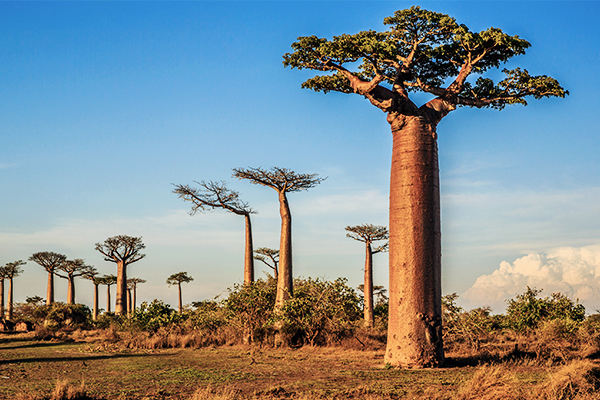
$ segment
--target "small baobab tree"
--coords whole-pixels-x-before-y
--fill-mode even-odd
[[[273,276],[276,281],[278,278],[278,270],[279,254],[279,250],[277,250],[265,247],[261,247],[254,251],[255,254],[254,259],[258,260],[262,262],[266,265],[273,270]]]
[[[135,278],[129,278],[128,281],[128,287],[132,287],[131,288],[133,292],[133,295],[131,307],[131,311],[134,311],[136,308],[136,299],[137,285],[139,284],[146,283],[147,281],[143,279],[133,277]]]
[[[413,6],[384,19],[388,29],[379,32],[372,30],[334,36],[331,40],[314,36],[299,37],[291,46],[293,51],[284,55],[284,67],[316,70],[322,73],[302,83],[302,87],[325,93],[332,91],[362,96],[385,114],[392,132],[392,150],[389,213],[390,246],[389,263],[389,312],[387,346],[384,362],[392,366],[415,367],[440,366],[444,361],[441,320],[441,232],[437,128],[442,119],[459,107],[503,109],[508,104],[527,104],[526,98],[564,97],[569,93],[554,79],[545,75],[535,76],[520,68],[502,70],[505,78],[496,83],[488,77],[476,77],[498,68],[515,56],[524,54],[530,43],[518,36],[512,36],[495,27],[475,33],[449,16]],[[423,105],[415,104],[415,91],[430,96]]]
[[[75,278],[78,277],[95,272],[95,268],[85,264],[84,259],[76,259],[72,260],[67,260],[56,267],[55,273],[56,275],[68,281],[67,304],[75,304]],[[63,272],[61,274],[57,271]]]
[[[285,301],[290,298],[293,292],[292,249],[292,222],[291,213],[287,197],[287,193],[307,190],[314,187],[322,182],[325,178],[319,178],[317,174],[300,174],[285,168],[274,167],[269,170],[265,170],[260,168],[239,168],[233,169],[233,177],[240,179],[245,179],[254,184],[266,186],[275,190],[278,194],[280,207],[281,223],[281,227],[279,265],[277,289],[275,308],[280,309]]]
[[[192,277],[187,275],[187,272],[180,272],[171,275],[167,278],[166,282],[169,286],[176,285],[178,286],[179,312],[181,313],[183,310],[182,298],[181,287],[181,283],[188,283],[194,280]]]
[[[93,306],[92,316],[94,321],[96,321],[98,316],[99,302],[99,285],[103,283],[103,278],[99,276],[97,270],[94,268],[82,273],[82,277],[89,280],[93,283],[94,287]]]
[[[365,243],[366,249],[366,254],[364,272],[364,320],[367,327],[372,327],[374,323],[373,304],[373,254],[388,250],[388,245],[387,241],[384,245],[374,248],[372,247],[373,241],[386,240],[390,237],[386,226],[377,226],[370,224],[364,224],[355,226],[348,226],[344,229],[348,232],[346,236],[355,240]]]
[[[253,244],[252,239],[252,231],[250,215],[256,212],[250,208],[248,204],[240,199],[237,191],[228,189],[225,182],[221,181],[202,181],[197,183],[200,188],[194,188],[187,185],[175,185],[173,192],[177,194],[182,200],[192,202],[190,214],[194,215],[198,212],[203,212],[209,209],[221,208],[237,215],[245,216],[245,246],[244,269],[244,284],[251,284],[254,280]]]
[[[48,273],[47,293],[46,298],[46,305],[51,305],[54,301],[54,277],[56,269],[61,265],[66,262],[66,257],[65,255],[53,252],[37,252],[32,255],[29,259],[29,261],[33,261],[43,267]]]
[[[109,274],[111,275],[105,275],[101,277],[100,278],[100,284],[106,285],[107,287],[107,305],[106,312],[110,313],[111,311],[111,294],[110,287],[115,284],[117,283],[117,278],[115,275]]]
[[[139,252],[145,248],[141,237],[135,237],[123,235],[107,238],[103,243],[96,243],[95,249],[105,256],[105,261],[113,262],[117,264],[116,300],[115,311],[115,315],[125,315],[127,306],[127,266],[144,258],[146,255]]]
[[[24,271],[19,267],[27,263],[20,260],[14,262],[8,263],[4,266],[4,275],[9,281],[6,320],[11,320],[13,315],[13,295],[14,291],[13,282],[13,278],[18,276]]]

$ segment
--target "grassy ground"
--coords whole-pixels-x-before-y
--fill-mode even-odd
[[[89,397],[105,399],[193,399],[207,399],[211,398],[326,399],[452,398],[471,382],[478,368],[466,366],[428,370],[400,370],[383,368],[383,351],[342,350],[338,348],[260,349],[245,347],[230,347],[190,349],[134,350],[90,338],[82,338],[73,343],[36,341],[31,334],[8,335],[0,333],[0,399],[24,398],[23,394],[50,393],[58,380],[69,379],[75,386],[84,381]],[[536,366],[521,362],[510,366],[511,378],[521,385],[534,387],[543,383],[553,368]]]

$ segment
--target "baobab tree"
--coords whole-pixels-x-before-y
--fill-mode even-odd
[[[76,259],[72,260],[67,260],[59,265],[57,267],[54,273],[61,278],[68,280],[67,304],[75,304],[75,278],[78,277],[95,272],[95,268],[85,264],[84,259]],[[57,272],[61,270],[64,274]]]
[[[66,257],[65,255],[53,252],[37,252],[32,255],[28,260],[35,262],[44,268],[48,273],[47,293],[46,300],[46,305],[54,304],[54,280],[55,270],[61,265],[66,262]]]
[[[377,226],[370,224],[364,224],[355,226],[348,226],[344,229],[348,232],[346,236],[355,240],[365,243],[366,251],[364,274],[364,318],[366,327],[372,327],[374,323],[373,304],[373,255],[388,250],[388,245],[387,241],[384,245],[374,248],[372,247],[373,241],[386,240],[390,237],[386,226]]]
[[[254,259],[258,260],[262,262],[266,265],[273,270],[273,276],[276,281],[278,278],[278,270],[279,254],[279,250],[277,250],[265,247],[261,247],[254,251],[255,254]]]
[[[142,283],[146,283],[146,280],[139,278],[134,278],[136,277],[128,279],[128,288],[130,285],[133,291],[133,297],[131,306],[131,310],[134,311],[136,308],[136,299],[137,285]]]
[[[300,37],[292,44],[293,52],[284,55],[284,66],[299,69],[309,69],[325,72],[304,82],[301,87],[327,93],[331,91],[359,94],[385,113],[392,132],[393,142],[390,187],[390,289],[390,300],[387,347],[384,362],[393,366],[418,367],[442,365],[444,359],[441,329],[441,241],[437,125],[446,115],[460,106],[501,109],[510,104],[527,104],[526,98],[563,97],[569,93],[554,79],[547,76],[534,76],[524,69],[502,70],[506,78],[495,84],[490,78],[480,77],[476,80],[469,78],[500,66],[514,56],[524,54],[530,43],[517,36],[511,36],[496,27],[474,33],[450,16],[413,7],[397,11],[383,21],[390,28],[383,32],[370,31],[334,36],[332,40],[315,36]],[[434,97],[419,107],[408,96],[413,92],[424,92]]]
[[[94,321],[96,321],[98,316],[99,302],[99,285],[103,283],[103,278],[99,276],[97,270],[94,268],[87,271],[82,274],[83,278],[90,280],[94,286],[93,307],[92,316]]]
[[[317,174],[299,174],[291,170],[284,168],[274,167],[269,170],[265,170],[260,168],[237,168],[233,169],[233,177],[240,179],[246,179],[254,184],[266,186],[275,190],[278,194],[280,206],[281,223],[281,227],[279,263],[279,269],[275,307],[277,309],[281,308],[286,300],[289,299],[293,292],[292,253],[292,221],[291,214],[287,197],[287,193],[311,189],[327,178],[319,178]]]
[[[107,238],[103,243],[96,243],[95,249],[105,256],[105,261],[113,262],[117,264],[116,300],[115,311],[115,315],[125,315],[127,306],[127,266],[144,258],[146,255],[139,252],[145,248],[141,237],[135,237],[123,235]]]
[[[7,267],[3,266],[1,267],[0,268],[0,320],[4,318],[5,314],[5,303],[4,298],[5,300],[4,291],[4,282],[7,277],[6,268]]]
[[[115,275],[109,274],[111,275],[105,275],[100,278],[101,284],[106,285],[107,287],[107,312],[111,313],[111,297],[110,286],[111,286],[117,283],[117,278]]]
[[[169,286],[176,285],[178,286],[179,304],[179,310],[180,314],[183,310],[182,299],[181,287],[181,283],[188,283],[194,280],[192,277],[187,275],[187,272],[178,272],[180,273],[173,274],[167,278],[166,282]]]
[[[24,271],[19,267],[27,263],[20,260],[14,262],[8,263],[4,266],[4,275],[9,281],[9,283],[6,319],[11,321],[13,313],[13,278],[18,276]]]
[[[194,215],[198,212],[203,212],[209,209],[221,208],[237,215],[244,216],[245,222],[245,245],[244,268],[244,284],[251,284],[254,280],[253,244],[252,239],[252,231],[250,215],[256,212],[250,208],[248,204],[240,199],[237,191],[228,189],[225,182],[221,181],[202,181],[197,183],[200,188],[194,188],[187,185],[175,185],[173,192],[185,201],[190,201],[193,205],[189,214]]]

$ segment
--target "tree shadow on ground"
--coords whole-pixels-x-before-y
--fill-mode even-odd
[[[94,355],[79,357],[44,357],[5,359],[0,361],[0,365],[10,364],[33,363],[40,362],[38,363],[49,362],[67,362],[71,361],[80,362],[100,360],[125,358],[148,357],[146,356],[159,357],[168,356],[168,354],[113,354],[109,355],[102,355],[92,356]]]
[[[37,342],[20,345],[16,344],[11,346],[1,346],[2,342],[0,340],[0,350],[9,350],[31,348],[45,347],[60,346],[80,344],[75,342]],[[31,342],[31,338],[27,341]]]

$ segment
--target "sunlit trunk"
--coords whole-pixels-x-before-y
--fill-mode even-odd
[[[53,270],[49,270],[48,273],[47,292],[46,305],[50,305],[50,304],[54,303],[54,274]]]
[[[131,315],[132,311],[132,296],[131,289],[128,288],[127,291],[127,315]]]
[[[107,312],[110,313],[111,311],[111,298],[110,285],[107,285]]]
[[[98,293],[99,289],[98,288],[99,284],[94,283],[94,291],[93,310],[93,320],[96,321],[98,316],[99,301],[99,297]]]
[[[183,309],[182,302],[181,284],[181,282],[178,282],[178,286],[179,302],[179,312],[181,313]]]
[[[0,278],[0,319],[3,319],[5,316],[5,311],[4,292],[4,278]]]
[[[122,261],[117,261],[117,273],[116,292],[116,296],[115,315],[125,315],[127,312],[127,281],[126,264]]]
[[[364,276],[364,319],[366,327],[371,327],[374,325],[373,302],[373,256],[371,244],[370,242],[366,242],[366,254]]]
[[[397,130],[393,131],[393,146],[390,194],[390,234],[389,257],[390,287],[388,337],[385,362],[393,366],[412,367],[429,367],[441,365],[444,359],[441,332],[441,246],[439,180],[438,160],[435,130],[422,117],[406,117],[405,123]]]
[[[244,272],[244,284],[251,284],[254,280],[254,256],[253,251],[252,230],[250,216],[249,212],[248,214],[244,214],[245,220],[245,249]]]
[[[75,304],[75,290],[74,277],[72,276],[68,276],[68,287],[67,300],[67,304]]]
[[[132,307],[132,311],[135,311],[136,307],[136,297],[137,287],[135,284],[133,287],[133,294]]]
[[[289,206],[285,192],[281,191],[279,195],[281,222],[280,251],[279,258],[279,270],[275,308],[281,308],[286,300],[289,299],[293,292],[292,257],[292,224]]]
[[[8,301],[7,308],[7,314],[6,318],[7,320],[11,320],[13,315],[13,277],[9,278]]]

